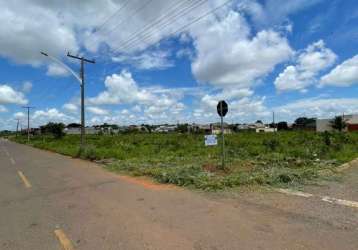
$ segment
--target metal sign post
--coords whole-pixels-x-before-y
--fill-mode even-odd
[[[224,170],[225,166],[225,149],[224,132],[224,128],[223,119],[226,114],[227,114],[228,110],[228,105],[223,99],[221,102],[220,100],[217,106],[217,111],[219,115],[221,118],[221,127],[222,145],[222,154],[221,158],[222,162],[222,167]]]

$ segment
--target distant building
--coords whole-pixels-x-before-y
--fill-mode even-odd
[[[316,131],[319,132],[325,132],[325,131],[329,132],[335,130],[332,127],[331,122],[332,124],[333,119],[317,119],[316,122]]]
[[[163,133],[173,132],[177,129],[177,125],[162,125],[158,127],[154,130],[154,132]]]
[[[69,128],[65,128],[64,131],[66,134],[71,135],[77,135],[81,134],[81,128],[77,128],[71,127]],[[86,127],[85,129],[85,133],[88,134],[99,134],[100,130],[99,130],[94,127]]]
[[[347,131],[351,132],[356,131],[358,131],[358,114],[354,115],[345,115],[344,118],[346,121],[347,127]]]
[[[259,127],[261,128],[256,128],[256,133],[269,133],[276,132],[277,130],[277,128],[263,127]]]
[[[214,124],[210,124],[211,132],[211,134],[221,134],[221,123],[212,123]],[[223,123],[223,128],[224,134],[231,134],[232,132],[232,131],[228,124],[227,123]]]
[[[332,124],[334,122],[334,118],[330,118],[332,119],[317,119],[316,124],[316,131],[319,132],[323,132],[328,131],[326,132],[334,131],[334,127],[333,129]],[[343,118],[347,126],[344,131],[352,132],[353,131],[358,131],[358,116],[357,114],[355,115],[344,115]]]

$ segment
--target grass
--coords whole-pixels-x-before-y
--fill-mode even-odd
[[[319,179],[321,170],[333,169],[337,166],[358,157],[358,133],[339,133],[321,134],[310,132],[296,132],[290,131],[271,134],[242,133],[227,135],[225,140],[226,144],[227,167],[220,170],[220,147],[204,147],[204,135],[182,134],[142,134],[138,133],[102,136],[92,135],[87,136],[87,148],[79,155],[79,136],[66,136],[61,139],[55,139],[50,136],[37,136],[31,139],[31,144],[36,147],[75,157],[93,160],[113,159],[112,163],[105,166],[108,170],[138,176],[149,176],[161,183],[167,183],[207,190],[214,190],[245,185],[291,186],[314,182]],[[26,143],[26,137],[11,138],[21,143]]]

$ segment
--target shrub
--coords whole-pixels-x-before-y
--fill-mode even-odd
[[[275,151],[278,147],[279,146],[279,142],[278,140],[273,138],[274,139],[266,139],[263,141],[263,145],[265,146],[267,150],[271,151]]]

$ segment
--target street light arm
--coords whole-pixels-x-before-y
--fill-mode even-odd
[[[82,81],[80,77],[68,66],[64,63],[55,57],[46,53],[42,52],[40,53],[45,56],[50,58],[51,60],[55,61],[55,62],[63,67],[69,72],[79,81],[80,85],[82,85]]]

